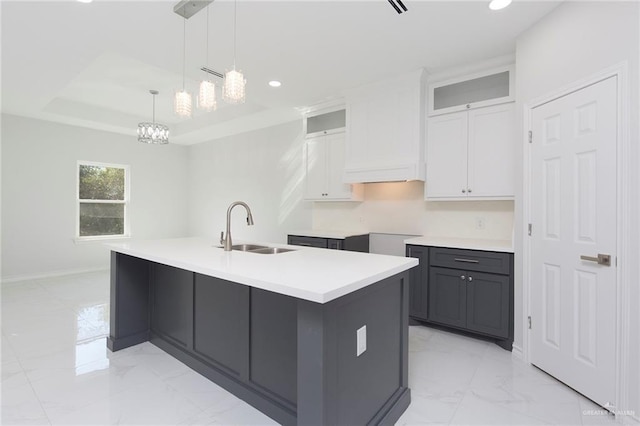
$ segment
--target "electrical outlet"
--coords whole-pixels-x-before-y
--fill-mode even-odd
[[[366,325],[358,329],[356,338],[357,342],[357,351],[356,356],[360,357],[359,356],[366,351],[367,347],[366,334]]]
[[[482,230],[485,229],[485,218],[483,217],[476,217],[476,229]]]

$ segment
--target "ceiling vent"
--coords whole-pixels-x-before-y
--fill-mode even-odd
[[[400,14],[407,11],[407,7],[405,6],[401,0],[389,0],[387,1],[391,4],[398,14]]]

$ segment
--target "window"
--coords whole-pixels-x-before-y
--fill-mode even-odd
[[[128,166],[86,162],[78,162],[78,176],[77,203],[78,209],[77,238],[86,238],[122,236],[128,236],[127,206],[129,201]]]

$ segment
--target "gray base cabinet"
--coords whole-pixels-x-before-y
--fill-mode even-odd
[[[431,267],[429,270],[429,284],[427,289],[428,309],[429,313],[427,319],[430,321],[452,326],[461,327],[466,327],[467,314],[466,279],[464,271],[453,270],[436,267]]]
[[[411,394],[408,384],[408,337],[409,271],[400,273],[324,304],[312,302],[112,252],[110,335],[106,343],[113,352],[147,341],[155,345],[283,425],[393,425],[410,404]],[[367,325],[367,350],[358,357],[356,351],[356,333],[363,325]]]
[[[250,345],[249,352],[250,379],[251,383],[274,394],[294,408],[297,402],[297,303],[295,298],[290,297],[259,289],[251,289],[250,322],[249,337]]]
[[[487,334],[505,339],[509,339],[509,328],[512,323],[509,318],[510,306],[510,280],[508,276],[499,276],[491,274],[475,272],[467,272],[468,284],[466,288],[467,310],[467,315],[466,328],[469,330]]]
[[[288,235],[288,245],[294,245],[341,250],[361,252],[369,253],[369,235],[367,234],[350,236],[343,239],[319,237],[299,235]]]
[[[419,258],[419,265],[410,270],[410,284],[409,307],[409,314],[412,318],[417,319],[426,320],[428,317],[427,293],[428,289],[427,283],[429,270],[428,265],[428,256],[429,248],[422,246],[412,246],[408,245],[406,251],[407,257]]]
[[[160,264],[154,264],[150,266],[152,287],[151,292],[151,331],[163,336],[168,340],[181,347],[191,349],[193,345],[193,337],[191,333],[193,326],[193,274],[184,270]]]
[[[496,343],[508,350],[512,350],[513,336],[513,254],[472,250],[407,245],[407,256],[420,258],[420,265],[412,271],[412,288],[410,294],[410,315],[414,321],[446,327],[495,339]]]
[[[243,380],[248,378],[248,367],[249,341],[246,337],[249,329],[249,309],[250,297],[249,288],[216,278],[195,274],[194,311],[194,353],[228,374]]]

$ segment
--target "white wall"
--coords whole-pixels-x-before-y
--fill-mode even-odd
[[[464,201],[428,202],[424,200],[424,183],[418,181],[410,182],[365,184],[365,200],[361,202],[315,202],[313,210],[313,227],[319,229],[373,232],[380,233],[413,234],[431,236],[494,239],[512,239],[513,220],[513,201]],[[485,228],[478,230],[477,219],[482,219]]]
[[[246,215],[243,206],[234,207],[232,218],[232,236],[234,240],[243,240],[286,243],[287,233],[294,229],[309,228],[311,224],[310,204],[302,201],[304,172],[302,150],[303,146],[302,129],[302,120],[195,145],[189,147],[189,181],[188,185],[189,203],[189,231],[191,235],[208,236],[218,241],[220,233],[225,229],[227,207],[235,200],[245,201],[251,208],[255,222],[255,226],[247,227],[245,221]]]
[[[638,190],[640,181],[637,165],[640,161],[639,127],[638,123],[639,111],[638,107],[640,74],[638,69],[640,29],[640,4],[636,2],[609,2],[565,2],[518,38],[516,53],[517,104],[522,112],[522,105],[536,98],[553,92],[570,83],[584,78],[626,60],[629,64],[631,137],[631,151],[628,159],[631,164],[629,185],[633,193],[630,206],[631,227],[626,231],[632,241],[629,264],[633,270],[630,275],[635,278],[630,284],[631,290],[632,332],[623,338],[629,338],[632,349],[628,354],[631,371],[629,377],[624,378],[628,383],[629,400],[628,409],[635,409],[636,416],[640,416],[640,332],[640,318],[638,313],[640,304],[640,290],[638,285],[640,249],[640,195]],[[523,338],[522,317],[522,257],[516,255],[516,315],[515,344],[521,347]],[[521,231],[524,227],[522,200],[522,181],[519,181],[516,202],[516,253],[522,253],[523,244]],[[523,145],[519,145],[516,161],[522,165]]]
[[[138,143],[135,136],[128,136],[2,114],[2,279],[11,279],[109,267],[109,250],[100,242],[75,244],[77,161],[82,160],[130,165],[131,181],[130,223],[132,236],[136,238],[158,238],[182,236],[186,234],[187,205],[187,147],[175,145],[155,146]]]

